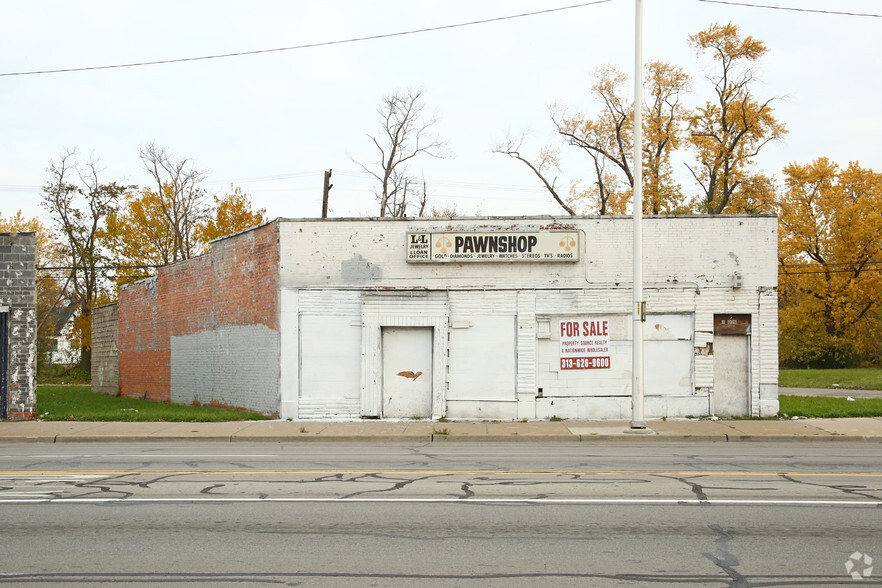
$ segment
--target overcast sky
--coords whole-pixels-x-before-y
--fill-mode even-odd
[[[442,116],[437,128],[455,155],[445,160],[416,159],[410,169],[425,176],[435,205],[455,204],[461,213],[492,215],[561,214],[526,166],[489,150],[507,134],[529,133],[523,151],[532,153],[556,141],[547,106],[554,101],[592,115],[599,109],[588,94],[596,67],[612,63],[632,75],[634,48],[634,0],[613,0],[549,13],[402,36],[246,56],[137,67],[35,75],[0,76],[0,215],[45,216],[38,203],[48,164],[66,148],[77,147],[83,159],[100,159],[104,181],[148,185],[148,178],[139,165],[138,148],[149,141],[190,159],[209,174],[204,186],[213,193],[240,185],[270,217],[312,217],[320,215],[323,171],[333,167],[332,216],[376,215],[370,179],[351,159],[370,163],[376,154],[367,134],[376,132],[380,97],[408,86],[422,86],[428,105]],[[581,4],[578,0],[150,0],[3,0],[0,4],[0,74],[169,60],[338,41],[472,22]],[[823,155],[843,165],[857,159],[863,166],[882,171],[882,152],[877,144],[882,128],[880,57],[882,18],[777,10],[689,0],[644,0],[644,60],[668,60],[693,76],[689,105],[710,99],[711,86],[703,77],[709,64],[687,46],[687,37],[715,22],[739,24],[743,33],[765,41],[770,50],[761,63],[755,94],[761,98],[781,96],[775,114],[790,130],[784,142],[768,146],[758,159],[759,168],[778,178],[787,162],[807,163]],[[745,0],[753,4],[882,15],[879,0]],[[559,183],[591,175],[587,159],[566,151]],[[684,173],[685,155],[676,162],[686,192],[699,190]]]

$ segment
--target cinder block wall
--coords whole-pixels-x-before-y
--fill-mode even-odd
[[[157,277],[125,287],[119,294],[119,384],[121,396],[187,404],[194,403],[235,406],[267,413],[277,412],[279,403],[278,224],[273,222],[231,238],[214,241],[211,253],[160,269]]]
[[[6,392],[5,403],[0,409],[0,416],[13,420],[34,419],[36,410],[36,332],[37,328],[36,305],[36,233],[0,233],[0,312],[7,315],[7,336],[8,348],[6,374],[0,374],[6,381]]]
[[[92,329],[91,387],[93,392],[101,393],[115,396],[119,396],[118,345],[118,305],[114,303],[94,308],[91,315]]]

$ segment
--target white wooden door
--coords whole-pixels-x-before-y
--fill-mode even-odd
[[[433,327],[382,327],[383,395],[382,414],[383,418],[428,418],[432,416],[432,363]]]
[[[749,416],[749,354],[748,335],[715,335],[713,344],[714,358],[714,415],[727,417],[736,416]]]

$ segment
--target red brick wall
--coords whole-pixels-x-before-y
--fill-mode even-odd
[[[119,381],[121,396],[170,402],[170,337],[188,335],[225,326],[263,325],[274,330],[279,331],[278,293],[279,289],[279,261],[278,222],[274,222],[214,243],[209,254],[159,269],[157,278],[128,286],[119,293]]]

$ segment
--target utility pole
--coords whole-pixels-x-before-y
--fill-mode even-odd
[[[323,198],[322,209],[322,214],[321,218],[328,218],[328,209],[329,195],[330,189],[334,186],[330,182],[331,177],[332,173],[332,169],[324,172]]]
[[[631,431],[642,431],[646,429],[644,413],[644,384],[643,331],[646,309],[643,298],[642,235],[643,198],[642,183],[642,93],[643,73],[642,52],[643,0],[635,0],[635,64],[633,154],[633,176],[634,182],[633,201],[633,309],[632,358],[632,416],[630,426]]]

